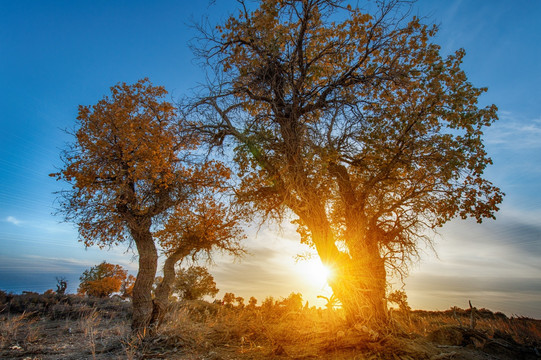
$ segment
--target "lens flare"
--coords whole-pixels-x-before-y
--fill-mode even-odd
[[[309,259],[311,260],[298,261],[297,265],[299,273],[301,273],[304,278],[313,284],[319,286],[326,286],[328,278],[332,275],[330,269],[324,266],[319,259]]]

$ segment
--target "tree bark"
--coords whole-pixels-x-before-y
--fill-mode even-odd
[[[381,256],[376,242],[372,242],[366,237],[356,234],[355,249],[350,249],[349,254],[340,252],[335,243],[331,228],[326,218],[318,217],[316,213],[311,213],[309,219],[305,222],[310,230],[314,244],[322,263],[331,269],[332,275],[328,281],[336,297],[340,300],[345,311],[348,322],[355,323],[362,323],[374,328],[384,326],[387,322],[387,306],[385,298],[386,280],[386,272],[384,260]]]
[[[144,221],[138,224],[137,228],[132,228],[131,233],[136,245],[139,256],[139,265],[138,274],[134,285],[132,303],[133,308],[132,331],[142,336],[147,336],[150,332],[150,325],[152,316],[153,308],[152,296],[151,292],[156,273],[158,256],[156,247],[150,229],[150,221]]]
[[[163,271],[164,275],[162,280],[158,285],[155,291],[155,296],[153,304],[153,308],[151,321],[151,325],[155,328],[159,327],[162,323],[169,304],[169,298],[176,275],[175,268],[176,263],[185,257],[188,253],[184,248],[180,248],[168,256],[164,264]]]
[[[341,301],[349,322],[360,323],[366,324],[373,328],[383,326],[387,323],[387,310],[385,298],[386,278],[386,274],[384,262],[380,257],[378,253],[373,253],[367,252],[363,258],[355,258],[349,259],[345,265],[341,268],[342,272],[335,282],[330,285],[336,295]]]

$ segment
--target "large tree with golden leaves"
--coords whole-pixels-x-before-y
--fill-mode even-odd
[[[419,241],[428,240],[427,231],[442,225],[454,217],[492,218],[504,194],[482,176],[491,161],[482,144],[483,129],[497,119],[495,106],[479,108],[476,100],[486,89],[473,87],[460,67],[465,51],[459,50],[447,57],[440,56],[440,48],[430,41],[438,29],[422,24],[419,19],[402,17],[401,1],[381,2],[371,15],[333,0],[262,0],[254,11],[249,10],[241,0],[241,10],[215,29],[202,30],[198,52],[216,73],[217,80],[190,110],[213,145],[220,146],[233,143],[240,176],[239,198],[266,214],[294,213],[302,241],[314,246],[322,261],[335,272],[329,283],[347,311],[351,320],[380,324],[386,320],[385,290],[388,270],[404,271],[406,262],[417,256]]]
[[[134,241],[139,257],[139,269],[133,289],[133,330],[146,335],[152,322],[153,304],[151,292],[156,273],[158,256],[155,233],[172,227],[166,224],[171,218],[174,222],[182,211],[204,188],[206,192],[221,191],[231,172],[221,163],[197,159],[195,152],[199,141],[197,137],[184,131],[186,125],[179,120],[174,106],[163,99],[167,93],[163,87],[154,86],[145,78],[132,85],[123,83],[112,87],[110,96],[105,97],[93,106],[80,106],[75,140],[63,154],[64,167],[53,176],[70,184],[71,188],[60,192],[60,211],[67,221],[76,222],[81,240],[88,246],[95,244],[103,247],[128,241]],[[176,241],[170,240],[170,247]]]

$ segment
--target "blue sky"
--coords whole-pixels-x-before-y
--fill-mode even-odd
[[[120,264],[136,272],[136,257],[125,246],[112,249],[85,248],[77,239],[76,230],[53,215],[55,194],[63,186],[47,176],[60,165],[59,152],[70,139],[62,130],[73,127],[79,104],[94,104],[117,82],[132,82],[148,76],[154,84],[164,85],[174,97],[179,97],[205,79],[186,43],[195,35],[189,24],[208,15],[212,22],[224,18],[235,5],[235,1],[52,1],[0,1],[0,197],[0,289],[18,292],[25,290],[43,291],[54,287],[56,275],[69,278],[68,290],[74,292],[83,270],[104,260]],[[445,54],[462,47],[468,52],[463,66],[472,84],[490,88],[480,99],[482,105],[494,103],[499,107],[500,121],[486,132],[486,147],[495,162],[486,175],[507,194],[497,220],[478,225],[470,221],[453,221],[443,228],[436,244],[438,258],[428,249],[419,264],[412,266],[411,275],[406,281],[406,290],[413,308],[446,309],[454,305],[466,307],[469,298],[478,307],[541,318],[541,194],[539,190],[541,170],[541,24],[541,2],[496,0],[486,1],[421,0],[414,5],[413,12],[441,26],[436,40]],[[319,281],[309,281],[292,258],[302,250],[293,228],[285,226],[281,231],[271,228],[251,232],[246,244],[252,255],[235,262],[226,257],[219,257],[211,268],[221,292],[231,291],[245,297],[286,296],[293,291],[300,291],[314,304],[316,295],[327,291]]]

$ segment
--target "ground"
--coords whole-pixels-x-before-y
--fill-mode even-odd
[[[8,298],[0,308],[0,359],[168,359],[177,360],[282,359],[326,359],[330,360],[355,359],[424,359],[428,360],[461,359],[487,360],[492,359],[541,359],[539,348],[541,341],[541,321],[523,318],[508,318],[504,315],[486,310],[475,311],[472,324],[471,312],[455,308],[445,312],[414,311],[410,312],[396,311],[391,314],[391,326],[378,331],[370,330],[361,323],[351,324],[346,323],[339,310],[316,309],[290,304],[267,303],[257,307],[240,307],[212,304],[201,301],[181,302],[172,306],[166,321],[156,333],[143,338],[132,335],[130,329],[131,303],[120,299],[95,299],[71,295],[67,296],[27,294]]]

